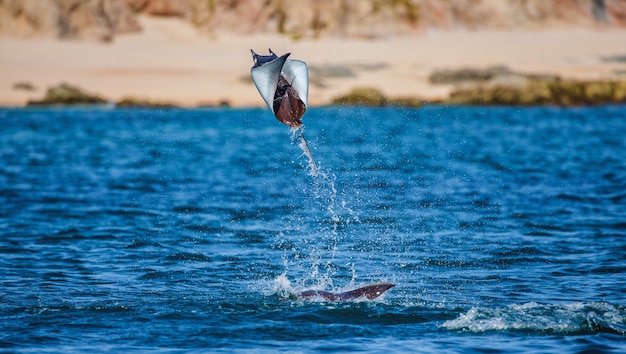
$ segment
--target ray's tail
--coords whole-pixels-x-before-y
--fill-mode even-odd
[[[314,159],[304,135],[302,126],[292,130],[292,137],[293,141],[298,141],[298,145],[302,150],[305,156],[307,157],[310,170],[310,175],[317,178],[318,176],[318,169]]]

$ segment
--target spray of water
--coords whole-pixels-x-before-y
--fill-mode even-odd
[[[283,250],[282,260],[284,272],[274,280],[273,293],[283,297],[307,289],[315,289],[339,292],[353,289],[358,286],[357,282],[358,274],[355,260],[343,257],[342,246],[350,236],[351,228],[345,227],[349,224],[361,222],[358,215],[344,198],[343,189],[336,187],[337,179],[334,173],[317,164],[305,138],[303,128],[291,129],[291,143],[299,147],[306,162],[303,166],[310,177],[308,188],[304,190],[306,211],[287,216],[286,232],[279,233],[274,243],[275,247]],[[311,220],[314,224],[314,231],[305,225]],[[344,279],[338,284],[333,284],[337,278]],[[288,280],[292,278],[293,284]]]
[[[304,136],[303,126],[291,130],[291,142],[300,148],[306,161],[305,167],[311,177],[310,202],[325,211],[325,216],[315,220],[319,228],[314,235],[307,235],[298,241],[292,249],[286,250],[283,259],[286,271],[283,276],[288,272],[289,264],[293,265],[295,271],[302,266],[305,259],[310,261],[310,269],[295,280],[298,288],[304,288],[311,287],[319,289],[331,289],[338,290],[333,283],[333,279],[336,275],[340,266],[335,263],[341,238],[341,228],[343,224],[358,221],[356,214],[339,195],[336,185],[336,176],[316,163],[309,146]],[[353,263],[345,265],[352,268],[353,277],[349,285],[353,285],[356,276]],[[293,219],[289,226],[298,230],[299,226],[294,224]],[[302,218],[297,220],[296,224],[303,222]],[[286,253],[293,253],[291,258]],[[276,240],[281,242],[285,240]],[[284,233],[281,237],[285,237]],[[299,243],[303,248],[299,247]]]
[[[316,164],[307,142],[304,135],[304,129],[301,125],[300,127],[292,129],[292,137],[291,135],[292,142],[297,142],[299,147],[301,148],[305,156],[308,160],[308,164],[310,169],[309,171],[310,175],[316,178],[318,177],[318,168]]]

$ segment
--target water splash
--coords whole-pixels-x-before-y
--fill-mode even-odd
[[[287,298],[295,295],[296,293],[291,284],[285,273],[283,273],[274,279],[273,285],[270,292],[282,298]]]
[[[348,223],[352,221],[358,222],[359,219],[354,210],[348,206],[345,200],[341,200],[338,204],[338,191],[336,187],[336,176],[332,173],[322,168],[315,161],[304,134],[304,127],[302,126],[291,130],[291,140],[292,144],[298,144],[307,160],[309,175],[315,178],[314,183],[313,198],[322,202],[323,206],[328,212],[333,225],[332,233],[336,234],[340,223],[344,222]],[[344,219],[339,216],[342,211],[348,214]]]
[[[304,134],[304,128],[301,126],[291,130],[291,137],[292,143],[297,142],[299,147],[302,149],[303,153],[307,159],[310,170],[310,175],[316,178],[318,177],[318,169],[305,137]]]
[[[341,246],[350,236],[350,229],[347,225],[361,222],[357,212],[344,198],[346,191],[337,187],[337,179],[336,175],[316,163],[309,146],[304,136],[304,127],[299,127],[291,130],[291,143],[299,146],[307,162],[304,166],[311,177],[308,193],[304,193],[308,200],[308,208],[325,211],[321,214],[317,212],[300,215],[297,219],[290,219],[288,226],[299,234],[291,240],[294,247],[284,250],[283,260],[286,274],[291,267],[291,273],[299,287],[308,288],[324,289],[334,291],[338,290],[333,281],[338,276],[350,282],[346,286],[355,285],[355,280],[358,276],[352,259],[337,260],[337,256],[342,254]],[[314,230],[307,230],[304,226],[308,221],[313,221]],[[291,237],[282,233],[280,238]],[[310,220],[310,215],[315,215],[314,220]],[[276,240],[283,244],[284,239]],[[309,234],[302,237],[302,232]]]

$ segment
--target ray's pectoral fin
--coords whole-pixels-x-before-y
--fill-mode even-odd
[[[284,77],[291,85],[304,105],[304,106],[308,106],[308,71],[306,63],[304,61],[296,60],[288,60],[283,67],[282,73]]]
[[[259,55],[252,51],[253,59],[255,63],[251,70],[251,77],[258,91],[270,109],[274,112],[273,103],[278,86],[278,81],[281,76],[282,69],[290,53],[284,55],[279,57],[270,50],[271,55],[265,56]]]

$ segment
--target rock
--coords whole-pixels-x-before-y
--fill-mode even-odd
[[[141,30],[137,21],[137,14],[156,16],[175,16],[189,21],[201,31],[212,34],[223,32],[238,34],[281,33],[294,39],[305,38],[317,38],[330,36],[354,38],[382,38],[420,34],[430,29],[540,29],[549,27],[578,26],[592,27],[603,26],[626,26],[626,1],[620,0],[489,0],[398,0],[392,1],[370,0],[349,1],[343,0],[328,0],[311,2],[307,0],[237,0],[0,0],[0,35],[14,37],[36,37],[111,40],[115,35]]]
[[[212,33],[221,31],[242,34],[271,33],[282,33],[295,39],[334,36],[354,38],[385,38],[390,36],[419,34],[429,29],[512,29],[516,28],[537,29],[550,27],[575,26],[597,27],[597,25],[626,26],[626,3],[622,0],[593,1],[567,0],[503,0],[499,1],[471,0],[407,0],[391,1],[369,0],[356,1],[332,0],[311,2],[304,0],[270,0],[266,1],[242,0],[235,2],[228,0],[198,1],[193,3],[188,17],[200,30]]]
[[[231,108],[232,106],[231,102],[227,99],[222,99],[215,102],[201,102],[196,105],[196,108]]]
[[[0,35],[12,37],[33,38],[87,39],[109,41],[117,34],[139,31],[140,27],[135,16],[123,0],[2,0],[0,4]]]
[[[106,100],[98,96],[85,93],[79,88],[62,82],[60,85],[49,88],[44,98],[39,101],[30,101],[26,104],[30,106],[35,105],[75,105],[98,104],[103,104],[108,102]]]
[[[177,105],[167,102],[159,102],[142,99],[134,97],[126,97],[116,102],[116,107],[121,108],[177,108]]]
[[[529,79],[527,86],[520,87],[501,86],[490,86],[479,85],[470,89],[460,89],[453,92],[445,103],[452,104],[483,105],[547,105],[570,106],[622,103],[626,102],[626,81],[611,81],[607,80],[583,81],[543,78]]]
[[[477,86],[478,87],[460,89],[452,92],[450,97],[443,102],[447,104],[476,105],[541,105],[550,103],[552,99],[550,91],[546,90],[544,86],[523,88],[502,86],[495,86],[491,87]]]
[[[548,104],[568,106],[575,105],[616,102],[603,82],[582,82],[570,80],[562,80],[556,75],[518,73],[504,67],[493,67],[485,69],[477,69],[443,70],[434,72],[430,77],[431,83],[455,84],[455,88],[446,102],[450,104],[517,105],[543,105]]]
[[[333,99],[331,104],[340,105],[353,105],[374,106],[378,106],[378,107],[386,105],[388,103],[388,99],[379,91],[373,88],[356,88],[347,94]]]
[[[18,81],[20,82],[16,82],[13,84],[13,88],[14,90],[31,91],[36,91],[37,89],[33,84],[27,81]]]
[[[626,81],[610,81],[606,80],[588,81],[560,80],[556,80],[548,83],[549,88],[556,104],[568,106],[577,105],[590,105],[616,103],[626,102]]]
[[[626,1],[620,0],[605,0],[605,8],[606,14],[608,18],[608,22],[610,25],[623,27],[626,26]]]
[[[425,101],[424,100],[417,97],[397,97],[395,98],[390,98],[388,103],[389,104],[387,105],[400,107],[415,108],[419,107],[423,105]]]
[[[192,0],[174,0],[176,1],[168,0],[124,0],[133,12],[146,14],[147,15],[165,17],[174,17],[187,18],[191,13],[192,5],[198,1]]]
[[[445,70],[437,70],[429,75],[429,82],[433,84],[457,84],[465,82],[484,82],[493,79],[498,76],[508,75],[512,73],[506,66],[495,66],[484,69],[466,68],[455,70],[443,69]]]
[[[416,97],[403,97],[389,98],[383,95],[381,92],[374,88],[356,88],[347,94],[342,96],[337,97],[332,100],[332,104],[337,105],[364,106],[380,107],[385,106],[416,107],[420,106],[425,102],[421,99]]]
[[[274,0],[267,1],[243,0],[236,2],[225,0],[216,0],[212,1],[197,1],[192,8],[191,20],[199,28],[207,32],[227,31],[242,34],[265,33],[282,33],[295,39],[302,38],[316,38],[329,35],[351,37],[369,38],[410,33],[416,30],[419,18],[419,8],[411,1],[379,1],[375,0],[359,1],[322,1],[292,0],[288,1]]]

